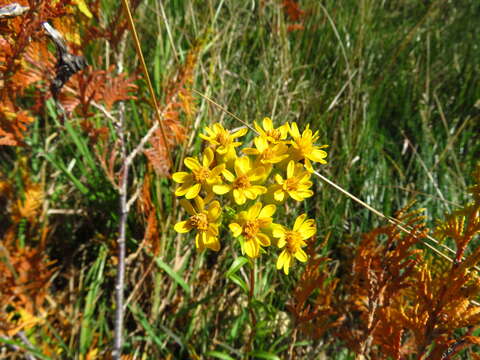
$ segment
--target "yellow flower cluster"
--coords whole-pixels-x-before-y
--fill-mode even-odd
[[[325,165],[327,153],[323,150],[327,145],[317,146],[318,132],[313,133],[308,125],[301,134],[296,123],[286,124],[274,129],[272,120],[266,117],[260,127],[255,121],[254,125],[257,133],[253,140],[254,147],[243,148],[241,157],[237,153],[237,148],[243,144],[237,140],[249,131],[245,128],[231,133],[218,123],[205,128],[205,133],[199,136],[208,143],[200,159],[188,156],[183,162],[189,171],[173,173],[172,179],[179,185],[174,194],[179,197],[186,197],[180,201],[190,218],[176,224],[174,228],[178,233],[196,232],[195,242],[198,250],[208,248],[218,252],[220,248],[219,231],[222,221],[222,209],[229,205],[235,210],[235,216],[228,219],[228,228],[233,236],[239,239],[243,252],[250,258],[258,258],[262,248],[268,247],[273,242],[281,251],[277,261],[277,269],[283,269],[287,275],[294,259],[305,262],[308,257],[302,248],[308,245],[306,241],[316,233],[315,221],[302,214],[295,221],[292,229],[273,222],[273,216],[277,209],[277,205],[291,199],[298,202],[313,196],[311,177],[313,170],[312,161]],[[215,197],[221,200],[222,204]]]

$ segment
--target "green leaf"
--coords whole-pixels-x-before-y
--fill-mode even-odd
[[[255,358],[265,359],[270,360],[280,360],[280,358],[276,355],[272,353],[264,351],[254,351],[256,352],[251,352],[250,355],[251,356]]]
[[[234,358],[222,352],[214,351],[210,351],[204,354],[207,356],[212,357],[225,360],[234,360]]]
[[[172,269],[169,265],[164,262],[159,258],[156,258],[155,260],[159,268],[160,268],[166,272],[176,283],[182,287],[187,295],[188,296],[190,296],[191,292],[189,287],[188,285],[181,276],[181,275]]]
[[[228,278],[232,275],[234,274],[243,266],[250,261],[246,258],[241,256],[234,260],[234,261],[227,272],[226,273],[226,277]]]
[[[230,280],[242,288],[244,292],[248,293],[249,290],[247,285],[245,281],[239,276],[235,274],[233,274],[228,277],[229,281]]]

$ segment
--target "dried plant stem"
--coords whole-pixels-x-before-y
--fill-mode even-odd
[[[161,133],[162,139],[165,145],[168,144],[163,125],[162,121],[162,117],[155,94],[145,61],[143,55],[140,43],[136,29],[130,9],[129,5],[127,0],[122,0],[123,7],[127,16],[129,26],[134,42],[137,54],[140,60],[142,71],[144,75],[150,94],[151,99],[155,112]],[[168,156],[170,165],[174,164],[167,146],[166,151]]]
[[[130,164],[126,161],[127,159],[125,128],[125,117],[124,104],[120,103],[120,122],[118,132],[121,150],[121,157],[123,165],[121,176],[119,189],[120,199],[120,211],[119,236],[117,240],[118,253],[117,274],[115,287],[116,297],[115,325],[114,334],[114,346],[112,356],[114,360],[120,359],[122,350],[123,342],[124,297],[125,269],[125,251],[126,225],[128,214],[128,181]]]

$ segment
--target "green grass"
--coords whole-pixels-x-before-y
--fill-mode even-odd
[[[477,43],[480,24],[480,6],[476,0],[442,1],[300,1],[306,13],[304,31],[287,32],[286,18],[279,1],[267,0],[260,10],[258,1],[142,1],[135,15],[145,57],[158,97],[164,101],[165,84],[195,45],[200,47],[193,87],[250,124],[269,115],[277,125],[291,120],[319,131],[322,143],[329,144],[328,165],[319,167],[322,174],[389,216],[415,198],[417,208],[425,207],[430,222],[464,202],[471,172],[480,155],[480,48]],[[145,355],[149,359],[166,358],[170,353],[173,359],[201,358],[234,359],[242,357],[251,326],[248,310],[248,268],[235,241],[223,241],[221,252],[196,253],[192,237],[176,235],[172,227],[181,214],[170,198],[174,183],[154,176],[151,189],[160,225],[160,254],[156,257],[144,249],[128,264],[126,299],[139,281],[144,281],[127,305],[125,352]],[[33,178],[46,184],[50,209],[77,210],[76,215],[49,215],[49,255],[57,260],[61,278],[72,271],[78,297],[74,307],[81,329],[76,337],[65,340],[69,358],[77,358],[97,346],[103,355],[112,343],[113,315],[114,247],[119,219],[117,195],[99,166],[98,160],[78,126],[80,119],[73,118],[61,128],[54,118],[54,109],[31,127],[28,148],[0,151],[0,168],[6,178],[22,180],[17,160],[26,155]],[[258,260],[254,310],[258,321],[251,359],[286,359],[291,340],[292,324],[285,306],[302,267],[299,263],[289,277],[275,270],[276,255],[267,255]],[[319,241],[330,232],[329,248],[320,250],[334,256],[345,239],[384,223],[381,219],[316,178],[314,196],[295,212],[305,211],[317,220]],[[140,80],[137,101],[126,102],[130,149],[134,147],[148,129],[147,119],[153,118],[146,87]],[[194,156],[201,148],[197,137],[203,126],[219,121],[231,129],[242,125],[198,96],[195,126],[191,131],[192,146],[184,150]],[[315,359],[322,353],[332,359],[354,359],[335,342],[326,347],[320,342],[298,337],[296,347],[300,359]],[[127,237],[128,256],[137,251],[145,226],[143,216],[134,206],[128,220]],[[135,160],[130,189],[132,194],[148,170],[145,157]],[[133,73],[138,64],[131,38],[127,36],[123,57],[125,69]],[[92,63],[105,54],[105,42],[89,43],[87,57]],[[119,10],[118,2],[101,1],[105,23]],[[59,292],[67,292],[66,280],[57,284]],[[173,155],[178,164],[183,152],[180,148]],[[51,334],[44,334],[45,338],[61,347]],[[106,125],[109,121],[98,114],[98,123]],[[58,134],[54,141],[46,140],[54,131]],[[111,52],[109,61],[114,62],[118,55]],[[164,4],[165,19],[158,4]]]

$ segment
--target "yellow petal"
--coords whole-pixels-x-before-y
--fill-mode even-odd
[[[301,226],[305,220],[307,216],[307,214],[302,214],[296,218],[293,228],[293,231],[299,231],[299,230]]]
[[[235,177],[229,170],[225,169],[222,172],[222,174],[226,180],[230,182],[234,182],[235,178]]]
[[[308,257],[306,253],[301,249],[299,249],[295,254],[295,258],[300,261],[302,262],[306,262],[308,259]]]
[[[295,166],[295,162],[292,160],[289,161],[287,168],[287,178],[292,178],[294,175]]]
[[[315,162],[318,162],[322,164],[326,164],[327,162],[328,161],[324,160],[327,156],[327,154],[325,151],[318,149],[313,149],[308,156],[309,159]]]
[[[196,170],[202,167],[198,160],[194,158],[190,157],[186,157],[184,161],[185,166],[191,170]]]
[[[245,192],[242,190],[238,189],[234,189],[233,192],[233,196],[235,201],[238,205],[242,205],[245,204],[246,200]]]
[[[220,204],[218,201],[214,201],[210,204],[208,212],[208,219],[213,222],[215,221],[219,218],[221,214],[221,209]]]
[[[247,214],[247,218],[250,219],[256,219],[261,210],[262,206],[262,202],[258,202],[256,203],[248,209]]]
[[[257,242],[263,246],[270,246],[270,238],[266,235],[262,233],[257,233],[256,238]]]
[[[272,233],[273,237],[278,238],[285,238],[285,229],[282,225],[278,224],[272,224],[271,229],[272,227]],[[283,239],[283,242],[285,242],[285,239]],[[279,247],[283,247],[281,246],[277,244]],[[279,241],[280,243],[280,240]]]
[[[268,117],[265,117],[262,123],[263,127],[266,131],[273,130],[273,124],[272,120]]]
[[[195,241],[196,247],[198,251],[203,251],[205,248],[206,233],[204,232],[200,232],[196,234]]]
[[[183,184],[178,188],[176,189],[175,194],[176,196],[181,197],[179,196],[184,196],[188,191],[191,188],[192,184],[193,183],[189,182],[184,184]]]
[[[247,174],[251,167],[250,166],[250,161],[248,157],[240,157],[242,158],[238,158],[235,160],[235,164],[234,166],[236,175],[239,176]]]
[[[290,129],[290,133],[293,138],[297,138],[300,137],[300,132],[299,132],[297,124],[294,121],[290,126],[289,131]]]
[[[248,240],[244,241],[243,246],[244,244],[244,251],[248,257],[252,258],[256,258],[258,256],[259,252],[259,246],[257,242],[252,239],[250,240]]]
[[[266,218],[270,217],[274,214],[276,210],[276,206],[272,204],[269,204],[262,209],[258,215],[258,218]]]
[[[242,228],[239,224],[235,223],[231,223],[230,225],[229,223],[229,228],[232,233],[234,237],[238,237],[242,232]]]
[[[278,184],[282,185],[284,182],[284,180],[280,174],[275,174],[275,177],[274,178],[277,183]]]
[[[245,128],[243,128],[231,134],[232,139],[233,138],[237,138],[240,137],[244,135],[248,132],[248,130],[245,126]]]
[[[189,177],[192,177],[192,175],[186,172],[177,172],[172,175],[173,182],[174,181],[177,183],[183,183],[187,181]]]
[[[262,137],[256,137],[254,140],[255,145],[259,152],[262,153],[269,147],[268,143],[266,139]]]
[[[283,266],[284,273],[288,275],[291,261],[291,257],[290,252],[289,254],[287,250],[284,250],[280,255],[277,261],[277,269],[281,269]]]
[[[232,186],[228,184],[223,184],[219,185],[214,185],[212,189],[214,193],[219,195],[223,195],[229,192],[232,188]]]
[[[196,196],[194,199],[195,205],[199,212],[201,212],[203,211],[205,207],[205,203],[203,199],[199,196]]]
[[[253,199],[257,196],[263,194],[267,192],[267,188],[263,186],[257,185],[253,185],[255,186],[252,186],[248,189],[251,191],[255,194],[255,197],[251,199]]]
[[[174,230],[179,233],[185,233],[189,232],[192,228],[189,224],[189,222],[187,221],[182,221],[177,223],[176,223],[174,227]]]
[[[202,158],[203,165],[205,168],[209,168],[214,159],[214,153],[211,148],[210,149],[209,147],[204,150],[203,159]]]
[[[193,207],[190,202],[184,199],[181,199],[180,202],[181,206],[186,210],[188,214],[192,216],[197,214],[197,212]]]
[[[284,200],[285,196],[284,191],[283,193],[282,189],[280,189],[274,192],[274,199],[279,202],[282,202]]]
[[[196,197],[199,193],[201,189],[201,185],[199,184],[195,184],[186,192],[185,197],[187,199],[192,199]]]

